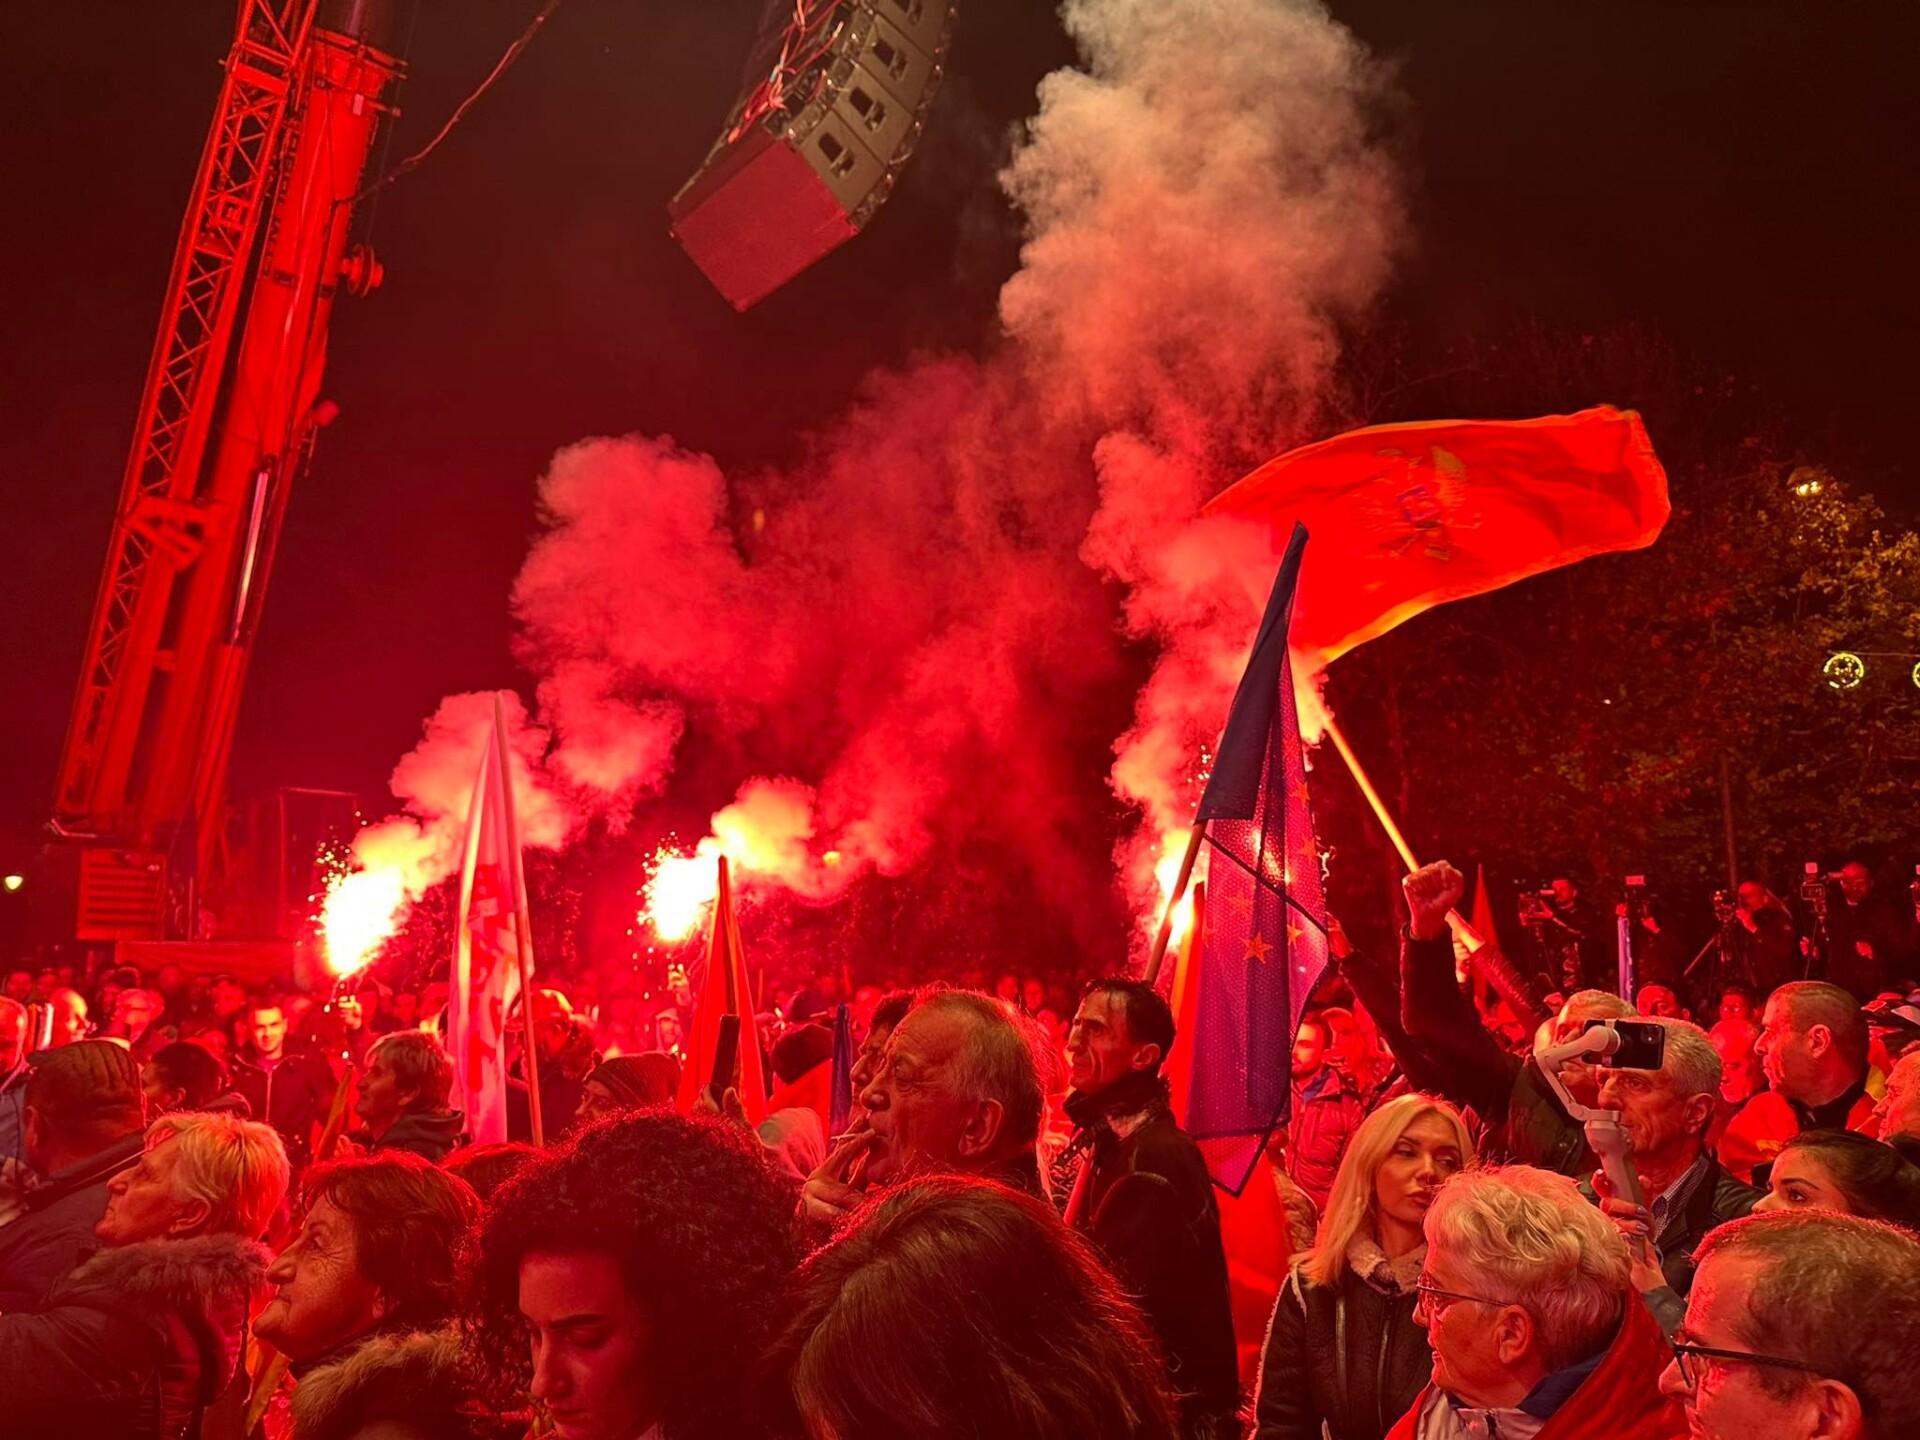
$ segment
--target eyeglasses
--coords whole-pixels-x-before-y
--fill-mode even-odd
[[[1705,1369],[1698,1362],[1709,1359],[1740,1362],[1774,1368],[1787,1369],[1813,1375],[1824,1375],[1819,1367],[1802,1361],[1750,1352],[1724,1349],[1677,1341],[1672,1346],[1682,1382],[1689,1391],[1697,1390]]]
[[[1444,1289],[1432,1284],[1424,1275],[1416,1280],[1417,1309],[1424,1308],[1427,1313],[1436,1317],[1443,1313],[1453,1302],[1466,1301],[1499,1307],[1517,1303],[1512,1301]]]

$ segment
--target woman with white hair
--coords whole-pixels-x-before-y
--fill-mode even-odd
[[[1521,1165],[1460,1174],[1443,1186],[1426,1216],[1427,1256],[1417,1284],[1419,1313],[1433,1351],[1432,1382],[1391,1432],[1388,1440],[1461,1440],[1470,1435],[1515,1440],[1679,1440],[1688,1433],[1680,1407],[1659,1392],[1659,1378],[1672,1356],[1659,1327],[1633,1290],[1627,1242],[1567,1177]]]
[[[1314,1246],[1296,1261],[1275,1305],[1263,1354],[1256,1410],[1258,1440],[1380,1440],[1427,1383],[1431,1359],[1424,1331],[1415,1319],[1415,1284],[1428,1248],[1422,1226],[1440,1186],[1474,1160],[1473,1144],[1458,1110],[1438,1097],[1409,1093],[1382,1104],[1357,1129],[1336,1174]]]

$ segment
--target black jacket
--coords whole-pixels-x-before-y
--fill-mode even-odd
[[[1239,1388],[1227,1269],[1211,1181],[1197,1144],[1179,1128],[1167,1106],[1164,1082],[1146,1077],[1118,1085],[1095,1101],[1069,1095],[1066,1108],[1091,1146],[1087,1167],[1069,1201],[1069,1222],[1094,1242],[1122,1284],[1139,1300],[1166,1351],[1171,1384],[1182,1396],[1183,1425],[1188,1434],[1211,1433],[1238,1410]]]
[[[543,1137],[549,1145],[565,1135],[572,1125],[584,1095],[584,1078],[568,1074],[558,1062],[543,1062],[540,1071],[540,1091]],[[525,1080],[516,1073],[509,1077],[507,1095],[508,1138],[513,1141],[530,1142],[532,1138],[531,1111],[529,1089]]]
[[[123,1440],[177,1440],[198,1436],[205,1411],[234,1374],[251,1294],[261,1283],[270,1258],[264,1247],[231,1235],[213,1235],[180,1240],[160,1240],[103,1250],[60,1282],[42,1306],[0,1317],[0,1432],[14,1440],[70,1440],[101,1435]]]
[[[1382,1289],[1364,1279],[1348,1263],[1342,1266],[1337,1284],[1323,1285],[1307,1281],[1296,1264],[1277,1298],[1263,1353],[1257,1398],[1255,1440],[1321,1440],[1323,1423],[1333,1440],[1380,1440],[1412,1405],[1431,1376],[1431,1353],[1424,1328],[1413,1320],[1416,1295]]]
[[[1471,1002],[1454,980],[1451,940],[1445,935],[1428,941],[1402,936],[1402,1025],[1427,1055],[1441,1094],[1459,1105],[1471,1107],[1488,1127],[1480,1149],[1484,1160],[1520,1163],[1579,1178],[1589,1175],[1596,1165],[1580,1125],[1567,1115],[1533,1061],[1507,1053],[1484,1027]]]
[[[1681,1297],[1688,1295],[1695,1267],[1692,1255],[1707,1233],[1723,1223],[1747,1215],[1764,1193],[1739,1181],[1711,1159],[1707,1173],[1687,1199],[1677,1218],[1669,1223],[1656,1244],[1661,1256],[1661,1268],[1669,1286]]]
[[[1877,889],[1856,907],[1838,899],[1829,902],[1827,979],[1852,993],[1863,1005],[1872,1000],[1892,980],[1906,973],[1912,934],[1912,911],[1895,903]],[[1873,951],[1871,958],[1858,954],[1857,942],[1865,942]]]
[[[99,1246],[93,1230],[107,1208],[109,1183],[114,1176],[137,1163],[145,1147],[144,1131],[136,1129],[86,1160],[54,1175],[25,1198],[26,1213],[0,1229],[0,1315],[36,1306],[56,1283]],[[4,1372],[0,1372],[0,1406],[4,1406]]]
[[[316,1128],[325,1120],[332,1103],[337,1082],[325,1058],[306,1052],[287,1052],[279,1063],[270,1068],[244,1058],[236,1058],[230,1066],[233,1088],[246,1100],[251,1117],[268,1122],[280,1135],[295,1171],[309,1163]]]
[[[436,1165],[465,1141],[462,1111],[440,1110],[403,1115],[377,1140],[364,1133],[364,1147],[370,1151],[399,1151],[418,1155]]]

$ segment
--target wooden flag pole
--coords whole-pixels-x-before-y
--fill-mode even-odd
[[[496,691],[493,744],[503,810],[503,837],[511,875],[515,912],[516,955],[521,1002],[524,1041],[523,1052],[529,1096],[529,1113],[532,1144],[537,1148],[544,1146],[544,1131],[540,1089],[536,1007],[532,981],[534,969],[530,913],[515,812],[502,695]]]
[[[1185,894],[1204,839],[1204,825],[1197,820],[1191,827],[1187,844],[1172,892],[1165,906],[1162,919],[1149,958],[1144,977],[1145,983],[1151,986],[1156,984],[1170,942],[1175,913]]]
[[[1343,759],[1362,794],[1409,872],[1419,869],[1420,864],[1332,714],[1326,711],[1323,716],[1323,731]],[[1474,950],[1485,947],[1489,942],[1457,910],[1448,912],[1448,926]]]
[[[1528,986],[1496,944],[1482,934],[1456,910],[1450,910],[1446,918],[1451,931],[1462,940],[1489,982],[1502,994],[1521,1019],[1536,1023],[1546,1018]],[[1417,859],[1332,714],[1323,713],[1323,732],[1344,760],[1363,796],[1410,873],[1420,867]]]

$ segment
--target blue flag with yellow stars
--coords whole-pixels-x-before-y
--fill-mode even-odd
[[[1328,962],[1327,920],[1320,859],[1312,829],[1301,736],[1289,654],[1287,627],[1308,533],[1296,524],[1276,579],[1195,819],[1205,827],[1207,872],[1192,1040],[1193,1069],[1186,1127],[1202,1150],[1215,1183],[1237,1196],[1244,1188],[1274,1127],[1285,1122],[1289,1102],[1293,1040],[1302,1009]]]

